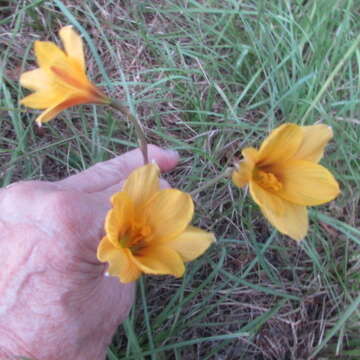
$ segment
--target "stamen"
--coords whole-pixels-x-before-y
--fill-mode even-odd
[[[152,231],[150,226],[134,222],[124,233],[119,236],[119,243],[123,248],[127,248],[131,250],[131,252],[135,253],[139,251],[147,246],[149,236],[150,236]]]
[[[262,187],[267,190],[275,191],[279,191],[282,187],[282,184],[278,179],[273,173],[267,172],[257,169],[256,169],[253,174],[255,182]]]

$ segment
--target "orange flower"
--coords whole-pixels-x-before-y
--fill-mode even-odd
[[[273,131],[262,144],[259,150],[252,148],[245,148],[242,152],[244,159],[237,165],[237,169],[233,173],[232,179],[235,185],[242,187],[249,183],[251,196],[260,207],[265,217],[281,232],[296,240],[300,240],[305,237],[308,229],[308,218],[306,206],[319,205],[333,200],[339,193],[339,187],[337,182],[329,171],[318,163],[323,155],[325,146],[333,136],[332,129],[325,125],[299,126],[294,124],[286,123]]]
[[[97,256],[100,261],[109,263],[108,274],[119,277],[121,282],[126,283],[134,281],[143,273],[162,275],[168,274],[177,277],[181,277],[185,270],[184,262],[188,262],[203,254],[206,250],[215,240],[214,235],[192,226],[189,224],[193,216],[194,206],[190,195],[175,189],[167,189],[161,190],[159,184],[159,168],[154,164],[150,164],[133,171],[125,183],[122,191],[114,195],[111,200],[113,208],[108,212],[105,223],[106,234],[98,246]]]
[[[90,82],[86,75],[86,72],[82,41],[79,35],[73,30],[71,26],[66,26],[60,29],[59,35],[64,45],[65,52],[52,42],[42,41],[35,41],[35,54],[39,68],[23,73],[20,78],[20,82],[23,87],[36,91],[32,94],[27,96],[21,100],[21,104],[36,109],[46,109],[36,120],[39,126],[55,117],[62,111],[74,105],[90,103],[97,104],[108,104],[109,100],[103,92]]]

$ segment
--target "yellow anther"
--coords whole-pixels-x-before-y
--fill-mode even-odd
[[[150,226],[138,223],[133,223],[131,227],[128,228],[126,232],[121,234],[119,237],[119,242],[122,247],[130,249],[134,254],[146,246],[147,237],[148,238],[152,231]]]
[[[282,187],[282,184],[278,179],[273,173],[267,172],[257,169],[254,172],[254,179],[256,183],[262,187],[267,190],[275,191],[279,191]]]

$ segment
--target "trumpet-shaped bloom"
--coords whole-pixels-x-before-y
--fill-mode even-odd
[[[190,261],[201,255],[215,240],[214,235],[190,225],[194,210],[193,202],[190,195],[175,189],[160,189],[159,180],[159,168],[154,164],[149,164],[137,169],[131,173],[124,185],[122,191],[112,196],[112,209],[108,212],[105,223],[105,234],[98,247],[97,256],[100,261],[109,263],[108,274],[119,277],[121,282],[126,283],[134,281],[143,273],[162,275],[168,274],[177,277],[181,277],[185,270],[184,262]]]
[[[36,120],[39,126],[55,117],[62,111],[74,105],[90,103],[97,104],[104,104],[110,102],[104,93],[94,85],[91,82],[87,77],[86,72],[82,41],[79,35],[73,30],[71,26],[66,26],[60,29],[59,35],[64,45],[64,51],[57,46],[53,42],[41,41],[35,41],[34,49],[39,68],[23,73],[20,78],[20,83],[24,87],[34,91],[34,93],[27,96],[21,100],[21,104],[36,109],[45,109]]]
[[[304,239],[308,229],[308,216],[306,206],[320,205],[333,200],[339,193],[339,185],[331,173],[324,167],[318,164],[323,155],[325,146],[332,137],[333,133],[331,128],[323,124],[308,126],[298,126],[287,122],[273,131],[262,144],[259,150],[252,148],[245,148],[242,152],[244,159],[237,164],[237,168],[233,173],[232,178],[235,185],[242,187],[249,184],[250,193],[255,202],[259,205],[265,217],[281,232],[296,240]]]

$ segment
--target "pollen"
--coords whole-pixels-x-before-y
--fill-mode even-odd
[[[254,181],[259,185],[265,189],[271,191],[276,191],[274,192],[281,190],[281,189],[283,185],[282,184],[279,180],[274,174],[270,172],[267,172],[257,169],[254,172],[253,177],[254,175]]]

